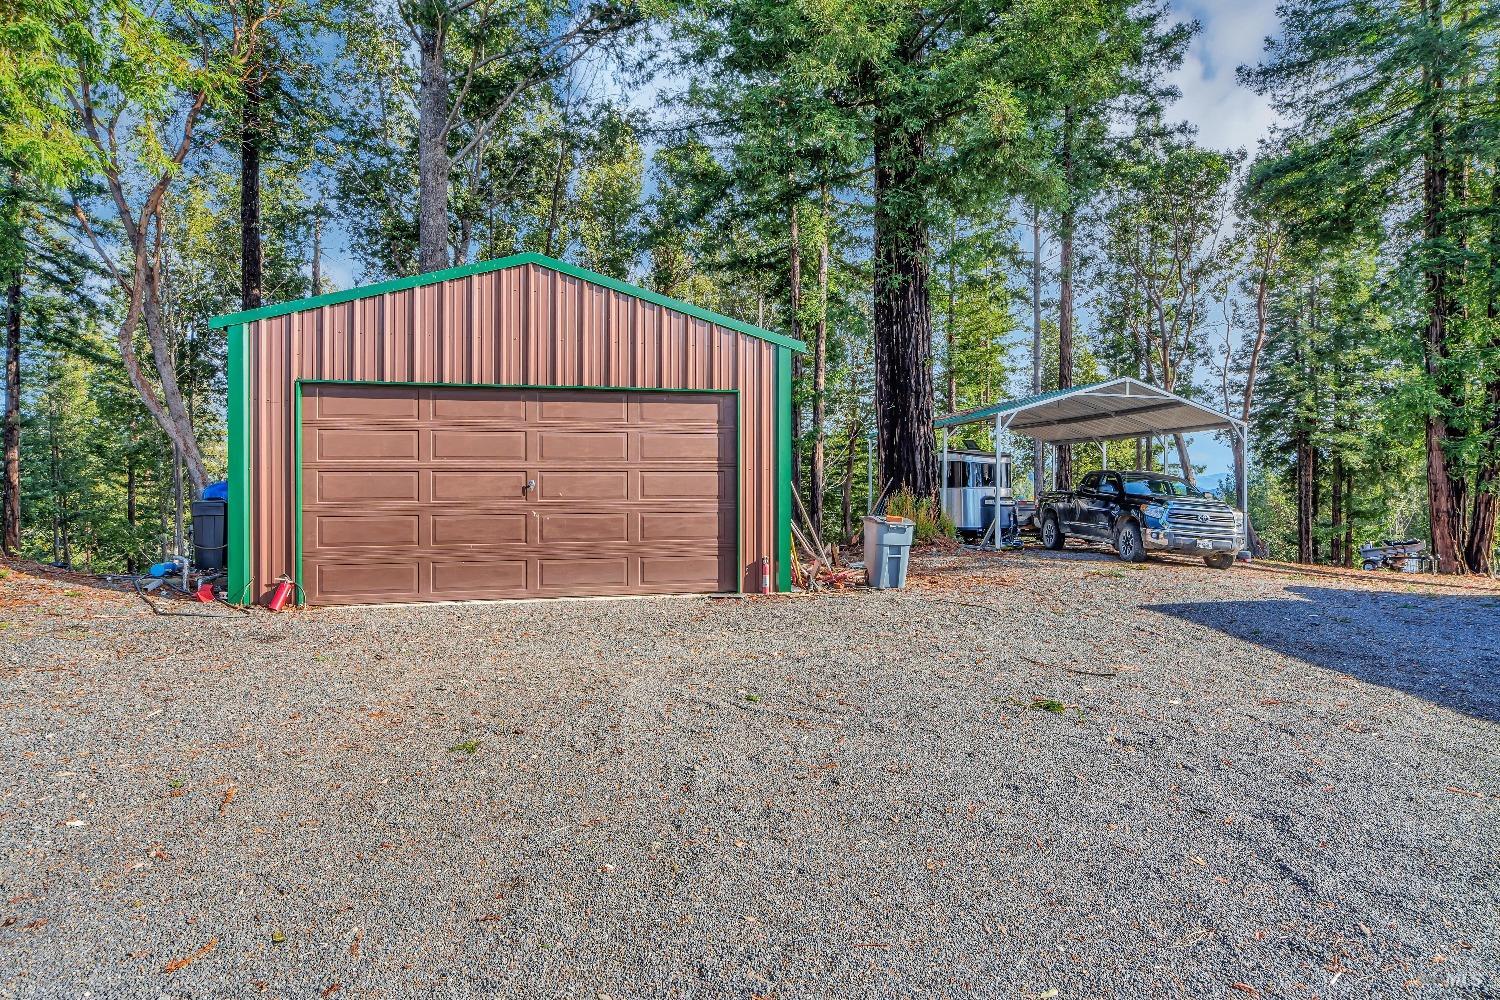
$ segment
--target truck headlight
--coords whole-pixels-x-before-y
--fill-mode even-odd
[[[1140,508],[1144,517],[1151,520],[1160,521],[1165,521],[1167,514],[1167,510],[1163,505],[1153,503],[1144,505]]]

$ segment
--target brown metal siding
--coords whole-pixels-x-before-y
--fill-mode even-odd
[[[775,345],[534,264],[525,265],[256,321],[246,325],[250,400],[251,536],[250,571],[257,595],[264,596],[280,575],[295,576],[295,493],[294,404],[297,380],[326,380],[530,386],[575,386],[662,389],[738,389],[740,397],[739,442],[742,473],[739,489],[741,580],[746,591],[759,589],[758,560],[776,561]]]

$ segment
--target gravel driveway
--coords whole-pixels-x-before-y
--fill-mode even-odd
[[[0,996],[37,997],[905,997],[1500,997],[1500,760],[1500,590],[1410,587],[1404,578],[1307,575],[1266,567],[1220,572],[1157,560],[1140,569],[1094,555],[926,558],[906,592],[747,600],[657,599],[358,609],[249,615],[179,604],[157,617],[132,596],[14,572],[0,583],[0,921]]]

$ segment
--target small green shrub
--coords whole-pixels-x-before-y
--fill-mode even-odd
[[[956,538],[956,529],[952,519],[943,511],[936,497],[916,497],[909,489],[904,489],[890,498],[887,508],[887,516],[903,518],[915,522],[914,541],[918,543],[930,542],[938,538]]]

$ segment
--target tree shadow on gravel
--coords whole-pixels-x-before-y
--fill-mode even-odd
[[[1297,598],[1155,604],[1146,608],[1215,630],[1272,651],[1373,684],[1398,690],[1479,719],[1500,723],[1500,598],[1489,594],[1469,596],[1399,594],[1303,586],[1286,588]]]

